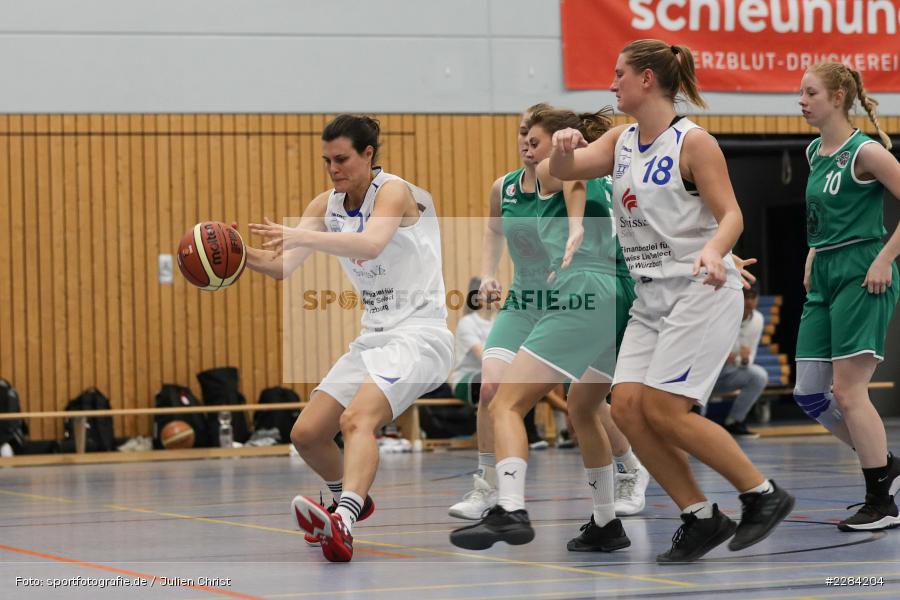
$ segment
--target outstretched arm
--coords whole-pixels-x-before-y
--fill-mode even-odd
[[[246,267],[250,269],[280,280],[286,278],[298,268],[314,250],[307,248],[298,248],[279,254],[273,251],[255,248],[245,245],[247,254]],[[313,231],[325,231],[324,218],[329,192],[324,192],[318,196],[309,204],[305,210],[298,227]]]
[[[252,233],[270,238],[262,247],[273,250],[276,254],[297,248],[321,251],[333,255],[352,258],[371,259],[380,255],[400,226],[402,218],[413,199],[410,190],[403,181],[387,181],[377,193],[375,209],[362,232],[336,232],[314,231],[300,227],[292,228],[273,223],[267,219],[263,224],[252,224],[250,228]]]

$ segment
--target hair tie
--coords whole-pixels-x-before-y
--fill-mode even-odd
[[[673,45],[671,45],[670,48],[673,54],[676,55],[677,55],[679,51],[677,47]]]

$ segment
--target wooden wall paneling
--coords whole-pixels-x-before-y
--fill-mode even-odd
[[[132,142],[130,134],[129,117],[125,115],[117,115],[115,119],[116,147],[116,203],[118,211],[119,270],[121,287],[120,336],[123,382],[120,398],[112,399],[111,404],[124,408],[133,407],[137,392],[136,386],[135,327],[135,283],[136,277],[133,265],[135,250],[135,242],[132,217],[134,198],[132,194],[131,174],[132,170]],[[130,415],[115,423],[118,428],[120,422],[126,430],[136,430],[136,419]],[[70,149],[66,147],[67,173],[68,171]]]
[[[94,316],[92,308],[94,291],[93,272],[92,265],[95,251],[93,241],[91,217],[91,179],[89,137],[87,115],[80,114],[75,117],[76,186],[78,213],[77,223],[78,255],[82,260],[76,267],[79,284],[77,292],[79,296],[81,357],[81,378],[84,387],[96,386],[94,344]],[[143,248],[144,240],[140,235],[132,237],[136,253]]]
[[[13,283],[11,287],[11,323],[13,351],[12,368],[11,373],[4,374],[17,388],[22,399],[23,408],[34,410],[45,410],[42,397],[32,390],[27,376],[28,366],[27,345],[27,326],[26,253],[25,242],[26,232],[23,181],[23,119],[21,115],[10,115],[9,120],[9,192],[10,202],[9,206],[10,248],[10,278]],[[36,423],[36,432],[43,432],[42,426]]]
[[[102,117],[99,113],[85,116],[82,122],[84,128],[83,145],[80,156],[85,157],[89,186],[87,215],[90,222],[89,236],[81,246],[89,245],[93,254],[91,263],[83,265],[86,271],[91,273],[90,300],[88,308],[92,315],[92,331],[94,363],[92,378],[98,388],[111,399],[115,398],[110,387],[111,382],[109,324],[106,257],[109,241],[106,231],[105,175],[103,150]]]
[[[260,390],[270,385],[270,374],[274,372],[278,356],[272,352],[278,346],[277,333],[277,320],[280,315],[272,284],[275,283],[267,277],[262,279],[256,302],[252,303],[250,307],[242,307],[243,310],[251,310],[259,313],[262,319],[261,342],[258,360],[257,389],[252,390],[253,398],[258,397]],[[258,193],[259,197],[258,203],[251,203],[251,206],[260,206],[257,210],[268,215],[270,219],[277,220],[275,194],[275,118],[271,115],[258,115],[259,131],[263,132],[258,138],[259,149],[257,155],[261,180]],[[249,214],[249,207],[238,206],[238,212],[244,210]],[[245,394],[249,400],[251,394]]]
[[[53,237],[55,214],[53,213],[50,168],[50,121],[48,115],[38,115],[36,119],[36,159],[35,172],[38,228],[32,234],[38,242],[38,252],[32,259],[40,278],[39,298],[35,295],[31,310],[37,310],[39,317],[38,349],[40,356],[41,397],[45,403],[52,404],[57,392],[55,353],[53,348],[55,343],[55,324],[53,319],[49,317],[54,313],[54,277],[47,276],[48,271],[45,267],[54,265],[54,245],[57,238]]]
[[[208,188],[208,139],[194,134],[199,132],[201,117],[192,115],[186,115],[182,118],[174,118],[172,122],[173,133],[181,133],[180,138],[173,147],[173,177],[177,187],[180,179],[182,209],[181,214],[183,219],[178,227],[179,235],[186,233],[193,225],[201,220],[201,216],[206,210],[201,208],[207,200],[200,193],[201,180],[205,192]],[[195,335],[185,335],[186,339],[182,340],[186,354],[184,363],[178,371],[178,378],[174,383],[198,389],[194,376],[198,365],[204,364],[205,343],[201,335],[202,316],[200,302],[200,292],[181,278],[175,282],[186,325],[184,332],[193,331]],[[208,117],[202,116],[204,126],[208,123]],[[201,154],[205,157],[201,163]]]
[[[139,125],[141,134],[142,148],[144,232],[146,252],[143,263],[146,270],[143,279],[146,286],[146,312],[142,321],[145,325],[146,339],[144,356],[148,357],[145,382],[137,403],[145,406],[151,403],[163,380],[163,365],[170,360],[171,356],[162,346],[162,330],[170,328],[170,323],[162,319],[162,288],[158,276],[158,257],[163,247],[161,238],[160,205],[169,203],[170,199],[161,197],[159,192],[157,143],[159,138],[156,115],[144,114]],[[138,420],[140,430],[148,430],[153,419],[149,416],[140,416]]]
[[[196,134],[196,173],[195,202],[197,209],[196,223],[208,220],[214,215],[214,199],[221,199],[223,194],[223,171],[225,167],[222,146],[222,137],[213,133],[222,130],[222,115],[197,115],[194,130]],[[212,295],[192,288],[188,293],[193,294],[197,302],[200,348],[200,359],[191,370],[190,381],[199,398],[200,388],[195,376],[197,372],[212,367],[216,362],[217,345],[214,336]]]
[[[150,397],[154,397],[162,383],[175,381],[175,367],[176,355],[175,332],[180,330],[176,328],[174,306],[174,281],[176,277],[180,278],[177,267],[175,251],[180,238],[179,227],[173,227],[173,211],[176,207],[173,196],[173,186],[170,173],[172,137],[170,131],[169,114],[154,115],[154,127],[157,134],[154,138],[156,161],[156,199],[158,247],[158,254],[171,254],[173,261],[173,284],[161,284],[158,280],[158,268],[154,282],[158,289],[159,297],[159,338],[161,363],[158,374],[149,391]]]
[[[0,323],[4,324],[4,335],[0,335],[0,376],[10,380],[13,385],[17,385],[13,377],[14,337],[11,333],[14,328],[13,305],[13,290],[16,279],[13,272],[12,255],[13,235],[0,236]],[[11,137],[9,130],[9,115],[0,115],[0,221],[6,223],[11,233],[13,226],[11,212],[14,199],[10,192],[10,171],[11,167],[10,144],[20,141]],[[23,410],[35,409],[33,405],[27,408],[23,406]],[[51,222],[51,236],[53,231]]]
[[[240,286],[240,312],[238,317],[241,321],[242,327],[240,362],[250,376],[242,389],[247,397],[254,397],[258,392],[261,382],[265,380],[265,367],[267,356],[266,337],[266,314],[269,309],[265,304],[264,297],[265,280],[257,280],[257,286]],[[243,125],[251,133],[245,136],[246,144],[246,160],[244,166],[246,186],[243,199],[239,195],[237,209],[239,217],[247,220],[252,213],[265,214],[271,219],[276,218],[265,204],[263,187],[267,172],[271,169],[271,159],[267,164],[263,159],[263,147],[271,136],[267,135],[260,114],[247,115]],[[249,339],[242,338],[245,330],[249,335]]]
[[[291,315],[284,313],[283,286],[274,280],[267,281],[266,300],[268,307],[267,316],[273,337],[268,348],[269,378],[267,385],[279,385],[284,379],[282,375],[282,366],[284,346],[284,331],[291,321]],[[277,222],[281,221],[288,212],[288,173],[287,158],[289,139],[287,134],[289,130],[288,117],[284,115],[275,115],[272,126],[275,133],[272,137],[272,171],[273,181],[272,216]]]
[[[27,358],[26,377],[29,392],[39,398],[44,398],[41,373],[41,331],[40,294],[42,269],[35,268],[41,264],[40,249],[42,238],[37,206],[37,183],[38,175],[36,167],[36,116],[27,114],[23,119],[23,130],[25,134],[22,147],[22,197],[24,201],[23,221],[24,227],[23,249],[25,270],[22,276],[16,278],[24,297],[22,318],[25,323],[24,354]]]
[[[171,210],[169,228],[171,242],[167,250],[173,253],[173,283],[171,287],[171,348],[173,368],[165,383],[177,383],[188,386],[190,374],[188,368],[192,358],[191,341],[196,348],[196,336],[187,335],[189,323],[194,324],[188,317],[193,300],[187,294],[189,285],[181,275],[177,265],[177,247],[193,218],[188,218],[194,206],[188,207],[186,199],[186,171],[188,167],[184,147],[189,136],[182,135],[186,117],[182,115],[168,115],[167,123],[164,127],[169,134],[165,144],[167,160],[164,167],[160,154],[160,181],[168,181]]]
[[[306,287],[312,285],[315,280],[315,260],[312,255],[293,276],[282,283],[283,297],[292,316],[290,330],[285,329],[286,343],[290,348],[291,362],[285,367],[291,370],[291,381],[305,383],[306,375],[314,368],[315,357],[305,350],[306,344],[318,348],[317,330],[313,313],[303,310],[301,291]],[[300,115],[290,119],[293,145],[288,155],[289,193],[291,199],[285,216],[293,219],[293,223],[297,222],[307,204],[312,200],[314,180],[313,169],[314,143],[312,119],[311,115]]]
[[[123,300],[122,272],[124,264],[121,254],[122,247],[129,242],[123,239],[123,230],[119,226],[118,158],[117,153],[116,119],[115,115],[102,115],[99,122],[100,150],[92,149],[92,157],[98,152],[102,162],[102,201],[103,212],[101,233],[105,238],[106,251],[104,256],[105,278],[102,289],[106,299],[107,349],[106,365],[109,370],[107,394],[113,406],[122,406],[112,402],[117,399],[121,401],[125,394],[125,378],[122,323],[121,319]],[[60,178],[54,180],[62,183],[63,144],[61,139],[53,144],[59,148],[53,152],[52,159],[55,166],[59,162]],[[114,419],[114,429],[122,435],[126,432],[125,421],[121,416]],[[61,188],[59,202],[64,201]],[[54,186],[54,197],[58,186]],[[60,123],[54,129],[62,128]]]
[[[130,228],[130,235],[133,245],[132,261],[134,293],[133,306],[134,340],[134,393],[126,399],[126,405],[130,408],[145,404],[148,395],[150,367],[149,363],[154,360],[149,354],[149,337],[148,266],[149,254],[146,217],[146,204],[149,200],[145,197],[144,186],[146,166],[144,148],[143,119],[141,115],[129,115],[130,151],[131,158],[130,173],[131,177],[130,188],[132,203]]]
[[[255,385],[255,359],[252,355],[255,348],[254,324],[258,317],[252,313],[252,286],[239,286],[215,294],[224,304],[225,322],[215,324],[224,332],[225,354],[217,366],[233,365],[240,368],[241,390],[250,389]],[[225,115],[222,123],[229,123],[224,130],[233,132],[232,136],[223,136],[223,142],[227,148],[228,140],[232,140],[233,148],[233,167],[225,174],[226,190],[231,186],[231,191],[224,196],[224,204],[216,214],[237,214],[242,217],[239,207],[242,205],[247,206],[252,199],[250,189],[250,163],[251,127],[253,115]],[[249,219],[249,210],[244,209]]]
[[[234,115],[211,115],[207,137],[209,144],[209,186],[206,192],[204,205],[206,210],[200,220],[216,220],[221,219],[226,207],[234,205],[236,195],[235,184],[237,166],[235,156]],[[200,293],[204,344],[210,346],[201,370],[224,366],[227,358],[227,335],[229,330],[233,332],[239,330],[240,324],[231,321],[221,294],[213,293]]]

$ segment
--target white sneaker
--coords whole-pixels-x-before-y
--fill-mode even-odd
[[[489,509],[496,505],[498,498],[498,493],[496,489],[492,488],[486,480],[477,474],[473,474],[474,489],[465,494],[462,500],[450,507],[448,511],[449,515],[458,518],[472,520],[479,520],[487,509]]]
[[[644,510],[646,502],[645,497],[646,489],[649,483],[649,472],[641,465],[636,471],[622,473],[618,472],[615,475],[615,514],[619,516],[635,515]]]

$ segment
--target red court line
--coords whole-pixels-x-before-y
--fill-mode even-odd
[[[124,575],[149,581],[155,581],[164,578],[139,572],[121,569],[105,565],[78,560],[0,544],[0,550],[66,563],[113,573]],[[250,600],[264,600],[260,597],[231,591],[215,587],[191,585],[178,586],[225,596]],[[167,580],[176,579],[167,577]]]

